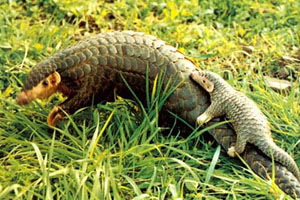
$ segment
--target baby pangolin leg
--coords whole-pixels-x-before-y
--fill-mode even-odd
[[[235,146],[231,146],[228,150],[227,152],[230,157],[235,157],[236,155],[236,153],[240,155],[241,154],[244,152],[247,142],[248,141],[239,135],[241,134],[237,134],[237,138]]]
[[[203,124],[208,122],[212,119],[216,117],[223,116],[225,114],[223,109],[220,107],[219,102],[215,102],[213,101],[209,107],[197,118],[197,122],[199,125],[203,125]]]
[[[211,104],[207,109],[207,110],[198,117],[197,120],[198,125],[200,125],[200,126],[208,122],[214,117],[215,117],[212,112],[214,110],[213,108],[213,104]]]

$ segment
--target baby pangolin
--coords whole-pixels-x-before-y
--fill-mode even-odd
[[[200,125],[209,121],[215,117],[225,115],[232,123],[237,135],[237,140],[235,146],[230,147],[228,151],[228,155],[234,157],[236,153],[240,154],[244,151],[247,142],[251,143],[258,147],[261,151],[271,158],[287,167],[299,180],[300,176],[298,166],[289,154],[276,145],[272,139],[270,127],[266,118],[254,102],[241,93],[232,88],[228,83],[217,74],[209,71],[199,71],[191,74],[191,78],[199,84],[210,94],[211,100],[211,104],[204,113],[197,118],[197,123]]]

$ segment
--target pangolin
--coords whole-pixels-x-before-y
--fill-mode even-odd
[[[28,75],[22,90],[17,97],[17,102],[21,105],[25,105],[37,98],[47,98],[55,92],[62,92],[67,98],[67,100],[54,107],[48,116],[47,121],[49,125],[55,126],[58,121],[63,118],[65,112],[71,114],[79,108],[90,105],[93,100],[94,103],[106,100],[113,100],[115,90],[118,95],[130,98],[131,94],[123,80],[124,78],[140,99],[145,97],[147,70],[150,84],[154,82],[156,76],[163,71],[165,75],[165,81],[171,80],[176,84],[181,83],[169,97],[165,103],[165,107],[191,124],[195,124],[197,117],[206,110],[210,103],[209,96],[206,91],[201,88],[189,78],[190,74],[198,70],[197,66],[175,48],[169,45],[153,36],[138,32],[126,31],[122,32],[108,32],[89,37],[80,41],[37,64]],[[256,173],[266,178],[271,177],[273,170],[272,161],[266,156],[254,147],[249,144],[246,151],[243,154],[243,158]],[[275,162],[275,181],[280,187],[280,188],[293,197],[300,196],[300,184],[293,174],[280,164]],[[230,144],[234,144],[236,136],[231,128],[226,125],[225,125],[208,130],[210,134],[227,150]]]
[[[255,145],[264,153],[285,166],[300,180],[299,170],[297,165],[291,156],[275,144],[271,136],[270,125],[265,116],[254,102],[245,95],[236,90],[230,85],[220,76],[214,72],[206,71],[199,71],[191,74],[191,78],[204,88],[210,95],[211,100],[211,104],[197,119],[197,123],[201,125],[216,117],[223,116],[225,115],[231,121],[237,136],[236,144],[228,149],[228,156],[234,157],[236,153],[241,154],[245,149],[247,142]]]

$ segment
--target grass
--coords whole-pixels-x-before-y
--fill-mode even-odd
[[[0,5],[0,176],[0,199],[192,199],[288,199],[288,197],[269,181],[263,180],[253,174],[237,159],[230,159],[213,140],[208,140],[204,133],[186,127],[180,131],[176,126],[160,127],[158,123],[159,111],[164,99],[154,95],[149,98],[149,105],[143,110],[136,99],[132,100],[117,99],[116,102],[82,109],[78,111],[55,129],[49,128],[45,122],[48,113],[55,104],[63,99],[59,94],[49,100],[37,101],[25,107],[18,106],[14,100],[25,79],[26,75],[35,64],[84,36],[94,35],[99,32],[127,29],[141,31],[154,35],[175,46],[196,62],[199,67],[217,72],[227,79],[229,83],[256,101],[271,123],[276,143],[292,155],[300,167],[299,139],[300,109],[299,85],[300,3],[294,0],[269,1],[265,0],[256,1],[244,0],[238,1],[204,0],[148,1],[120,0],[111,1],[41,0],[21,1],[1,0]],[[264,75],[281,78],[294,82],[290,92],[275,92],[267,86],[263,79]],[[182,132],[187,132],[190,136],[186,138]]]

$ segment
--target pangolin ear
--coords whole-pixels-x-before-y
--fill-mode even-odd
[[[206,84],[205,82],[207,92],[212,92],[214,90],[214,86],[213,82],[209,81],[211,80],[206,80]]]
[[[49,77],[49,79],[50,83],[54,86],[57,86],[61,81],[61,77],[59,73],[57,72],[52,73]]]

